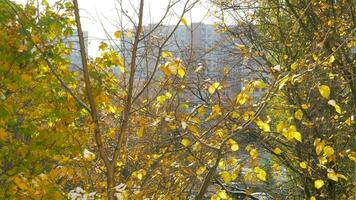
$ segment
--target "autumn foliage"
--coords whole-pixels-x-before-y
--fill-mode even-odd
[[[7,0],[0,1],[0,199],[260,199],[264,198],[285,199],[355,199],[355,109],[356,101],[355,32],[354,5],[348,0],[335,1],[269,0],[249,1],[217,0],[206,2],[214,8],[216,31],[226,34],[233,42],[231,52],[244,63],[253,63],[254,76],[237,79],[232,70],[243,65],[218,66],[219,77],[210,78],[196,61],[195,49],[188,49],[180,56],[165,49],[168,41],[179,25],[191,29],[187,13],[197,4],[198,0],[181,1],[183,8],[173,13],[178,17],[173,30],[162,38],[157,38],[154,31],[147,31],[143,25],[145,0],[139,0],[136,16],[128,16],[136,22],[129,29],[122,27],[109,36],[110,42],[100,42],[97,57],[88,57],[84,44],[77,1],[59,1],[50,4],[44,0],[37,4],[35,0],[22,5]],[[69,57],[73,50],[67,38],[78,32],[82,66],[73,66]],[[231,81],[243,82],[244,87],[237,93],[232,95],[228,86]],[[146,78],[139,80],[139,74],[146,70]],[[119,47],[127,41],[131,44],[123,50]],[[171,12],[173,5],[167,7],[167,13]],[[162,26],[162,21],[155,26]]]

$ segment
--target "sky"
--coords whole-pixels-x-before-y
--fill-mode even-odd
[[[83,30],[88,32],[89,38],[88,37],[89,47],[89,55],[93,55],[96,54],[98,44],[104,39],[106,39],[106,35],[103,26],[109,34],[112,34],[118,30],[118,26],[120,19],[117,10],[119,0],[78,0],[80,11],[82,26]],[[144,25],[158,22],[164,14],[170,0],[150,0],[145,0],[144,13]],[[213,18],[208,15],[209,7],[208,3],[203,3],[204,0],[193,8],[191,12],[188,13],[184,16],[188,23],[193,22],[213,23]],[[173,24],[177,23],[178,17],[182,11],[185,0],[182,0],[181,2],[174,6],[170,15],[165,22],[165,24]],[[135,20],[137,20],[137,15],[134,14],[134,7],[137,11],[139,0],[122,0],[124,9],[128,11],[128,15],[136,17]],[[28,0],[16,0],[16,2],[22,3],[26,3]],[[129,24],[127,18],[123,20],[125,24]],[[48,2],[55,2],[55,0],[48,0]]]

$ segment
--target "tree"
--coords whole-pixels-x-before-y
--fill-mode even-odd
[[[355,111],[355,75],[353,46],[354,40],[354,11],[349,1],[312,1],[308,2],[300,1],[269,1],[247,2],[243,5],[233,1],[224,1],[217,5],[221,10],[221,16],[226,18],[233,15],[235,24],[245,27],[245,31],[239,32],[230,28],[222,20],[222,24],[234,38],[248,40],[246,46],[254,57],[262,61],[261,69],[269,73],[272,80],[281,76],[286,76],[279,91],[272,100],[266,115],[270,116],[272,128],[268,135],[254,134],[270,152],[274,154],[279,163],[288,169],[292,179],[301,189],[294,187],[295,196],[323,199],[346,199],[352,196],[352,185],[354,169],[355,153],[352,149],[354,139],[355,125],[354,121]]]
[[[130,199],[206,199],[224,199],[241,198],[258,199],[262,196],[320,199],[345,199],[353,197],[353,179],[355,155],[353,138],[355,109],[354,76],[354,29],[353,12],[350,2],[311,1],[307,3],[300,1],[247,1],[238,3],[233,1],[213,1],[217,9],[215,15],[221,19],[216,28],[233,44],[210,50],[225,51],[236,61],[217,68],[218,76],[212,76],[204,72],[204,65],[198,63],[199,50],[193,48],[193,42],[180,52],[168,51],[168,46],[179,26],[185,26],[192,36],[196,25],[188,23],[187,14],[198,2],[197,0],[167,1],[167,8],[158,24],[143,25],[147,15],[144,11],[146,1],[140,0],[132,14],[125,9],[126,1],[116,1],[118,16],[117,32],[110,33],[103,27],[107,34],[107,40],[100,43],[98,56],[88,58],[83,36],[78,1],[59,1],[53,4],[30,1],[23,6],[7,0],[0,2],[0,54],[1,60],[0,73],[0,151],[2,174],[0,178],[0,197],[8,199],[54,199],[69,198]],[[66,40],[75,32],[78,34],[82,65],[72,69],[69,57],[73,45]],[[238,78],[234,70],[248,66],[253,75],[247,77],[240,92],[231,94],[230,84]],[[171,29],[165,29],[165,24],[172,16],[175,21]],[[288,178],[280,179],[285,174]]]

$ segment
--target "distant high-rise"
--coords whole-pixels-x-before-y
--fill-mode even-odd
[[[224,84],[226,95],[233,96],[240,91],[244,85],[243,80],[250,80],[256,78],[256,71],[252,70],[258,65],[253,61],[245,58],[238,50],[239,42],[233,39],[228,33],[216,31],[216,25],[200,23],[194,23],[189,26],[178,25],[175,30],[175,25],[161,25],[157,27],[157,24],[151,24],[143,27],[145,34],[150,33],[149,37],[146,37],[145,41],[139,44],[138,53],[147,58],[141,58],[136,69],[135,79],[142,81],[148,78],[153,71],[154,66],[156,62],[157,51],[157,47],[173,32],[172,36],[168,40],[164,46],[162,51],[168,51],[172,53],[173,57],[182,59],[184,64],[190,64],[186,66],[188,71],[187,75],[193,74],[198,65],[202,67],[201,73],[204,77],[209,78],[213,81],[222,81],[225,68],[229,70],[229,78],[224,80]],[[130,62],[130,51],[132,44],[132,39],[124,38],[116,50],[126,59],[127,63]],[[253,95],[257,97],[261,95],[256,93],[257,94]],[[237,29],[239,27],[231,27]]]
[[[244,63],[241,55],[237,53],[234,42],[230,38],[228,34],[216,31],[216,25],[200,23],[194,23],[189,26],[179,25],[163,49],[166,51],[170,51],[174,57],[185,59],[185,63],[189,61],[187,59],[191,58],[190,63],[191,67],[187,70],[194,71],[199,66],[203,66],[202,74],[203,72],[205,77],[217,80],[222,79],[224,67],[230,70],[229,73],[231,78],[225,81],[225,87],[229,88],[225,91],[232,95],[240,91],[242,86],[241,81],[242,75],[241,71]],[[174,25],[162,25],[154,31],[153,37],[159,38],[163,38],[173,31],[175,27]],[[152,30],[155,24],[145,26],[144,30],[148,31]]]

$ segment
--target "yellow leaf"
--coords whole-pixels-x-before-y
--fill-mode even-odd
[[[35,43],[40,43],[41,41],[41,40],[37,35],[33,35],[32,37],[32,41]]]
[[[170,92],[166,92],[165,95],[166,98],[169,99],[173,96],[172,95]]]
[[[266,87],[266,83],[264,83],[264,82],[260,80],[256,80],[255,82],[254,80],[254,87],[258,88],[259,89],[265,88]]]
[[[22,74],[21,77],[21,79],[27,82],[31,82],[32,81],[32,77],[30,75],[26,74]]]
[[[279,148],[278,147],[274,149],[273,152],[278,155],[280,155],[283,151]]]
[[[23,190],[27,190],[28,188],[28,187],[25,181],[24,181],[19,177],[15,177],[13,181],[14,181],[14,182],[19,188]]]
[[[229,199],[229,197],[226,192],[225,190],[222,190],[218,192],[218,197],[220,197],[222,199]]]
[[[188,26],[187,20],[183,17],[181,19],[182,24],[185,24],[183,25]]]
[[[179,67],[177,70],[177,73],[180,78],[183,78],[185,76],[185,72],[186,73],[184,68],[183,67]]]
[[[335,61],[335,57],[332,55],[331,57],[330,55],[329,62],[330,64],[334,62]]]
[[[206,171],[206,167],[204,166],[202,166],[198,168],[196,172],[197,175],[201,175],[202,174]]]
[[[320,140],[320,138],[316,139],[315,138],[314,144],[317,155],[319,155],[322,151],[325,145],[325,144],[324,142]]]
[[[323,157],[319,158],[319,160],[320,164],[324,165],[328,162],[326,157]]]
[[[340,106],[336,105],[334,107],[336,112],[340,114],[341,114],[341,110]]]
[[[231,146],[231,150],[234,151],[238,151],[239,147],[239,145],[237,144],[232,144]]]
[[[294,139],[295,139],[300,142],[302,141],[301,134],[301,133],[296,131],[292,133],[294,134],[293,135]]]
[[[181,142],[182,145],[186,147],[188,147],[190,143],[189,139],[185,138],[183,138]]]
[[[280,166],[276,163],[274,163],[272,167],[273,170],[276,171],[280,171]]]
[[[122,73],[126,72],[125,71],[125,67],[123,65],[119,65],[119,68]]]
[[[260,179],[262,181],[266,181],[266,175],[267,175],[265,171],[262,169],[258,167],[256,167],[255,166],[254,171],[258,179]]]
[[[115,108],[111,105],[110,106],[109,104],[108,109],[111,113],[115,113],[116,112]]]
[[[244,121],[248,121],[249,120],[254,116],[254,112],[250,111],[246,111],[248,112],[244,112],[243,117]]]
[[[162,52],[162,58],[172,57],[172,56],[171,52],[167,51],[163,51],[165,52]]]
[[[142,137],[142,136],[144,132],[144,127],[141,127],[137,132],[136,134],[138,137]]]
[[[215,93],[215,91],[221,89],[220,83],[219,82],[215,82],[208,88],[208,92],[211,94]]]
[[[278,133],[282,133],[282,132],[285,127],[285,126],[284,122],[279,122],[276,128],[276,130]]]
[[[237,119],[241,116],[240,115],[237,111],[233,111],[231,114],[231,116],[233,119]]]
[[[256,159],[257,158],[259,153],[258,152],[256,149],[251,149],[249,153],[252,159]]]
[[[293,138],[296,139],[296,140],[301,142],[301,133],[300,133],[296,131],[296,127],[293,125],[292,125],[287,129],[289,130],[283,129],[282,133],[284,137],[285,136],[287,139],[288,140],[292,140]]]
[[[315,53],[313,54],[312,55],[313,59],[316,61],[318,61],[319,60],[317,55]]]
[[[146,175],[146,171],[144,170],[139,170],[136,175],[136,177],[140,180],[142,180],[145,175]]]
[[[221,160],[218,164],[218,166],[221,170],[225,170],[226,168],[226,166],[225,161]]]
[[[313,196],[309,199],[311,200],[315,200],[317,199]]]
[[[315,180],[314,183],[314,187],[317,189],[319,189],[324,186],[324,181],[319,179],[320,180]]]
[[[222,113],[221,114],[221,109],[219,105],[217,104],[212,106],[212,111],[213,115],[221,115]]]
[[[356,162],[356,152],[352,152],[348,154],[348,158],[351,160]]]
[[[160,70],[167,76],[170,76],[172,73],[169,68],[168,66],[160,66]]]
[[[345,180],[348,180],[348,178],[343,175],[338,173],[337,176],[337,177],[341,178]]]
[[[188,125],[188,129],[193,133],[196,135],[200,134],[199,133],[199,129],[194,125]]]
[[[310,108],[310,104],[309,103],[307,104],[302,104],[301,107],[305,110]]]
[[[345,123],[349,126],[351,126],[353,124],[354,120],[353,116],[350,116],[350,117],[346,119],[344,123]]]
[[[160,96],[156,96],[158,97],[156,98],[158,102],[162,104],[162,103],[166,101],[167,97],[164,95],[158,95]]]
[[[300,162],[299,164],[302,169],[306,169],[307,165],[305,162]]]
[[[326,85],[322,85],[320,86],[319,87],[319,91],[322,96],[327,99],[329,99],[330,95],[330,88]]]
[[[270,127],[268,123],[261,121],[263,120],[258,119],[257,121],[256,119],[256,125],[262,130],[264,131],[262,132],[270,132]]]
[[[122,161],[117,161],[116,164],[116,166],[120,167],[124,165],[124,162]]]
[[[224,133],[223,129],[217,129],[215,132],[215,134],[222,138],[224,137]]]
[[[233,180],[232,179],[230,173],[226,171],[224,171],[219,174],[221,178],[222,178],[224,182],[228,184],[229,183]]]
[[[340,114],[341,114],[341,107],[338,105],[337,104],[335,100],[330,100],[329,99],[328,104],[334,107],[336,112]]]
[[[20,45],[18,48],[18,52],[20,52],[20,53],[28,50],[27,46],[23,45]]]
[[[249,95],[244,92],[239,93],[236,97],[236,104],[240,104],[241,105],[245,104],[249,97]]]
[[[303,116],[303,113],[301,109],[298,109],[295,113],[294,115],[297,120],[302,120]]]
[[[330,156],[334,154],[334,149],[330,146],[326,146],[323,148],[324,154],[322,155],[326,156]]]
[[[99,49],[103,51],[107,49],[108,48],[108,44],[104,42],[101,42],[99,46]]]
[[[119,39],[120,37],[121,39],[121,34],[122,36],[121,31],[115,31],[114,34],[115,38]]]
[[[296,70],[298,66],[298,64],[296,63],[292,63],[294,64],[290,64],[292,65],[290,66],[292,70]]]
[[[198,109],[198,114],[201,116],[205,115],[206,111],[204,106],[200,106]]]
[[[6,140],[7,139],[9,135],[8,134],[5,130],[6,129],[0,128],[0,140]]]
[[[338,181],[338,177],[336,173],[334,172],[328,172],[327,175],[328,178],[332,180],[337,182]]]

